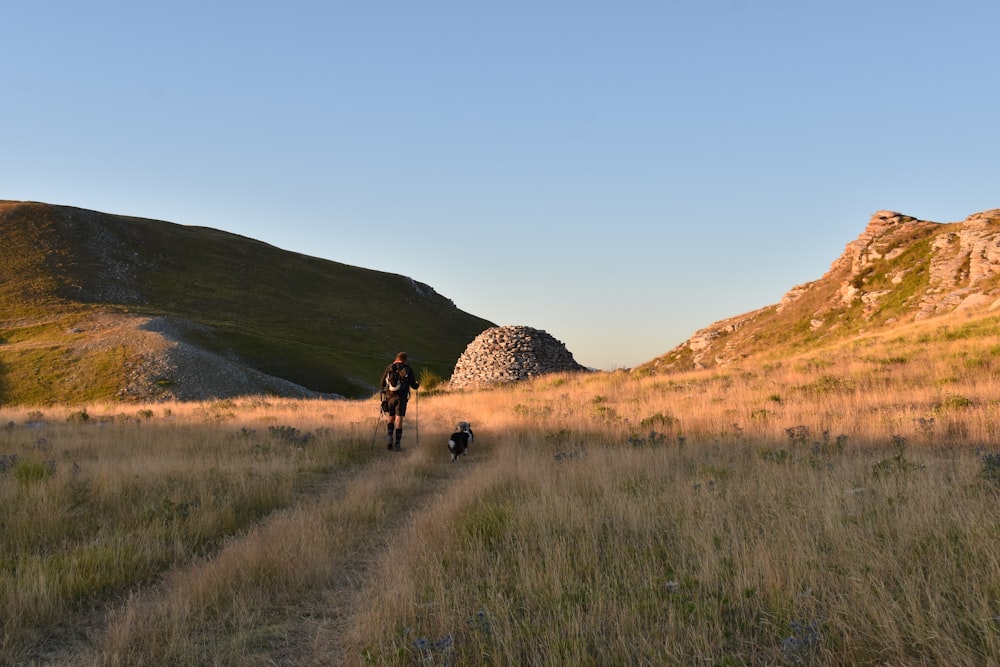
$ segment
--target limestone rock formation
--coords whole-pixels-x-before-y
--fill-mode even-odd
[[[926,319],[959,311],[1000,309],[1000,208],[973,214],[961,222],[941,223],[926,221],[886,209],[873,214],[863,232],[849,244],[820,279],[792,287],[777,304],[719,321],[697,332],[673,350],[641,366],[638,370],[666,371],[725,366],[776,347],[793,346],[802,349],[814,342],[855,335],[873,328]]]
[[[582,365],[578,364],[563,343],[544,331],[526,326],[503,326],[487,329],[472,341],[458,360],[450,380],[450,388],[479,387],[513,382],[548,373],[587,370]]]
[[[923,319],[952,311],[973,295],[973,301],[995,303],[997,296],[995,285],[988,280],[1000,272],[1000,208],[971,215],[964,222],[945,224],[923,221],[891,211],[879,211],[873,215],[865,231],[845,249],[844,253],[831,267],[830,276],[840,268],[850,266],[847,276],[841,279],[839,295],[843,304],[848,306],[859,300],[865,304],[868,318],[877,313],[886,297],[894,292],[910,273],[927,267],[927,286],[916,301],[913,319]],[[907,252],[921,239],[930,239],[929,249],[915,261],[893,268],[891,261]],[[889,278],[889,284],[881,289],[869,288],[870,276],[882,272]]]

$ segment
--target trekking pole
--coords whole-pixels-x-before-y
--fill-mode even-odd
[[[414,417],[415,439],[415,447],[419,445],[419,390],[414,390],[414,399],[415,403],[414,408]]]
[[[376,418],[371,442],[370,449],[373,448],[378,434],[378,430],[381,423],[381,419],[384,412],[384,401],[380,398],[379,404],[380,408],[379,413]]]

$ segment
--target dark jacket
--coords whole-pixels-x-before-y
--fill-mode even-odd
[[[394,395],[403,396],[408,395],[410,388],[416,389],[420,387],[416,379],[413,369],[407,364],[400,362],[394,362],[386,367],[381,377],[380,383],[380,387],[383,392]],[[398,388],[393,388],[389,386],[388,379],[393,369],[397,371],[400,377]]]

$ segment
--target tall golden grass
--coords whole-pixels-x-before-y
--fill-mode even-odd
[[[509,387],[422,396],[411,404],[401,453],[385,451],[376,401],[290,401],[259,398],[201,404],[20,409],[0,411],[1,456],[0,653],[5,664],[148,665],[287,665],[930,664],[1000,664],[1000,458],[997,437],[999,338],[959,319],[897,329],[803,355],[712,371],[640,376],[626,372],[547,376]],[[459,420],[472,421],[477,436],[469,453],[453,465],[443,443]]]

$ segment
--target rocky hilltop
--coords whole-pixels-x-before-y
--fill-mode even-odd
[[[714,323],[694,333],[686,342],[638,369],[664,371],[722,366],[769,350],[802,348],[818,341],[856,334],[875,327],[930,318],[966,309],[991,309],[1000,307],[1000,208],[974,214],[959,223],[926,222],[891,210],[874,213],[863,232],[849,244],[820,279],[791,288],[777,304]]]

